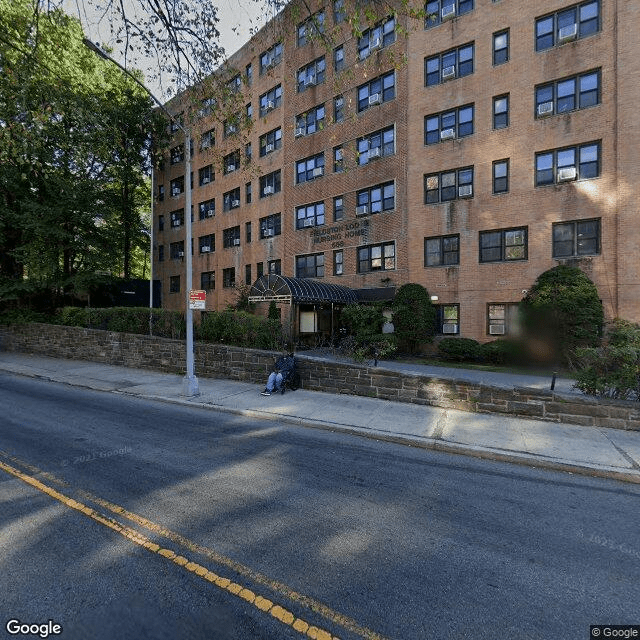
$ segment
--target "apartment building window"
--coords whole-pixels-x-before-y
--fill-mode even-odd
[[[296,259],[296,277],[303,278],[320,278],[324,277],[324,254],[322,253],[317,254],[297,256]]]
[[[342,220],[344,216],[344,196],[338,196],[333,198],[333,220],[338,221]]]
[[[159,215],[158,218],[158,231],[163,231],[164,229],[164,215]]]
[[[358,112],[362,112],[373,106],[379,105],[395,98],[395,72],[391,71],[372,80],[358,87]]]
[[[281,274],[281,262],[280,258],[275,260],[271,260],[267,262],[268,273],[273,275],[273,274],[277,275]]]
[[[442,304],[440,305],[436,305],[436,330],[438,334],[452,335],[456,335],[460,333],[459,327],[460,325],[460,308],[459,304]]]
[[[366,164],[375,159],[395,154],[395,127],[392,125],[384,129],[375,132],[357,140],[357,152],[358,164],[361,166]]]
[[[425,203],[428,204],[445,202],[455,200],[459,198],[468,198],[473,197],[473,175],[474,171],[473,167],[465,167],[432,174],[425,175],[424,179],[425,191]]]
[[[590,107],[600,103],[600,71],[597,70],[538,86],[535,90],[536,110],[536,117],[540,118],[551,115]]]
[[[323,201],[297,207],[296,208],[296,229],[301,229],[307,227],[311,227],[323,225],[325,222],[325,206]]]
[[[240,207],[240,186],[234,189],[223,194],[223,210],[226,212]]]
[[[326,65],[324,56],[323,56],[300,68],[297,73],[297,89],[298,93],[304,92],[306,89],[323,83],[325,79]]]
[[[283,45],[281,42],[275,44],[260,55],[259,64],[259,74],[261,75],[281,62],[283,53]]]
[[[250,222],[246,222],[245,225],[245,242],[246,244],[250,244],[252,240],[252,223]]]
[[[480,247],[480,263],[522,260],[527,260],[527,226],[518,228],[481,232],[479,233]]]
[[[177,197],[184,192],[184,176],[180,176],[170,181],[170,191],[172,197]]]
[[[260,219],[260,239],[281,235],[281,214],[277,213],[264,217]]]
[[[334,23],[339,24],[343,22],[346,18],[346,12],[344,4],[344,0],[334,0],[333,5],[333,9]]]
[[[199,203],[199,220],[205,220],[203,219],[214,217],[215,213],[215,198],[213,198]]]
[[[172,228],[179,227],[184,224],[184,209],[178,209],[180,210],[175,210],[170,213],[170,223]]]
[[[208,290],[215,290],[215,271],[211,271],[207,272],[201,272],[200,281],[200,289],[207,291]]]
[[[211,114],[215,106],[217,101],[214,97],[210,97],[201,100],[201,106],[198,112],[198,116],[201,118],[205,117]]]
[[[252,183],[248,181],[245,185],[245,200],[246,204],[250,204],[252,201]]]
[[[504,159],[502,160],[494,161],[492,169],[493,181],[493,194],[507,193],[509,190],[509,159]]]
[[[460,261],[460,239],[459,234],[426,238],[424,239],[424,263],[426,267],[443,266],[457,265]]]
[[[238,132],[239,122],[239,118],[237,114],[223,121],[223,133],[224,139],[234,135]]]
[[[587,179],[598,177],[600,173],[600,142],[591,142],[582,145],[538,153],[535,158],[536,176],[536,186],[540,186],[576,180]]]
[[[600,235],[601,219],[589,219],[558,223],[554,223],[552,232],[553,240],[553,258],[560,258],[577,257],[588,255],[596,255],[600,253]]]
[[[200,150],[207,149],[215,145],[215,130],[211,129],[201,135],[200,140]]]
[[[252,143],[250,142],[246,144],[245,145],[245,157],[248,163],[249,162],[250,162],[252,158]]]
[[[223,230],[223,248],[229,248],[240,245],[240,225]]]
[[[519,333],[518,312],[518,303],[489,303],[487,306],[487,333],[490,335],[516,335]]]
[[[184,162],[184,146],[185,145],[181,144],[172,148],[170,151],[170,164],[173,165]]]
[[[358,248],[357,252],[358,258],[358,273],[364,273],[382,270],[394,270],[396,265],[395,246],[394,242],[366,246]]]
[[[509,59],[509,30],[505,30],[493,34],[493,64],[494,66],[506,63]]]
[[[564,44],[573,40],[586,37],[595,33],[599,30],[600,12],[599,0],[591,0],[561,10],[549,15],[536,19],[536,50],[540,51]]]
[[[247,121],[251,121],[253,118],[253,109],[252,104],[250,101],[245,107],[245,116]]]
[[[252,64],[250,63],[246,65],[245,70],[245,81],[248,87],[251,87],[253,80],[253,71]]]
[[[425,86],[433,86],[449,80],[466,76],[472,74],[474,69],[474,44],[470,43],[457,48],[425,59]]]
[[[473,134],[474,130],[474,105],[466,105],[461,107],[436,114],[432,114],[425,117],[425,144],[427,145],[440,143],[439,142],[468,136]]]
[[[259,103],[260,117],[265,117],[268,113],[281,106],[282,100],[282,85],[278,85],[260,96]]]
[[[176,293],[180,292],[180,277],[179,275],[177,276],[171,276],[169,280],[169,289],[170,293]]]
[[[344,259],[343,250],[338,250],[333,252],[333,275],[343,275]]]
[[[324,153],[321,153],[296,162],[296,183],[299,184],[316,179],[324,175],[324,165],[325,167]]]
[[[159,245],[158,248],[158,260],[159,262],[163,262],[164,260],[164,245]]]
[[[229,91],[233,93],[238,92],[241,88],[242,84],[242,80],[240,75],[238,72],[232,79],[227,82],[226,86]]]
[[[231,173],[240,169],[240,152],[241,151],[237,150],[223,157],[223,172],[225,176]]]
[[[344,120],[344,97],[342,95],[334,97],[334,120],[337,124]]]
[[[493,129],[496,130],[508,127],[509,125],[509,94],[493,97]]]
[[[344,149],[341,145],[333,148],[333,169],[334,173],[340,173],[345,171]]]
[[[256,277],[259,278],[264,274],[264,266],[262,262],[260,262],[256,264]]]
[[[320,34],[324,33],[325,14],[323,10],[314,14],[297,27],[297,45],[300,47],[304,46],[314,38]]]
[[[261,136],[259,140],[259,145],[260,149],[259,154],[261,158],[281,148],[282,146],[282,130],[280,127]]]
[[[362,36],[358,40],[358,55],[361,60],[366,58],[377,50],[388,46],[394,43],[396,38],[395,29],[395,17],[390,17],[375,26],[363,32]]]
[[[230,267],[232,268],[227,268],[223,269],[223,288],[235,288],[235,267]]]
[[[165,193],[165,188],[163,184],[158,185],[158,194],[157,198],[159,202],[160,202],[164,201]]]
[[[277,170],[259,178],[260,190],[259,196],[262,198],[272,195],[281,191],[281,170]]]
[[[334,71],[338,72],[345,68],[345,60],[344,47],[345,46],[341,45],[334,49]]]
[[[378,213],[395,209],[395,183],[392,181],[378,185],[365,189],[357,191],[356,196],[356,215],[358,216]]]
[[[170,243],[170,260],[182,260],[184,257],[184,241]]]
[[[436,0],[432,1],[427,1],[425,5],[425,29],[431,28],[457,16],[470,12],[474,8],[474,4],[473,0]]]
[[[215,252],[215,234],[210,234],[203,236],[199,237],[199,248],[200,254],[206,253],[210,253]]]
[[[199,169],[199,186],[203,186],[215,180],[215,174],[213,170],[213,166],[211,164]]]
[[[252,278],[252,268],[250,264],[246,264],[248,265],[245,265],[245,284],[247,285],[251,285],[253,281]]]
[[[323,129],[325,124],[325,105],[321,104],[297,116],[295,120],[295,137],[297,137],[312,134]]]

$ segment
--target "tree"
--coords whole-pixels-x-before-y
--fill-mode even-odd
[[[560,265],[541,274],[519,305],[523,330],[528,341],[538,345],[546,345],[555,360],[570,364],[577,347],[594,347],[598,345],[604,320],[604,313],[597,289],[591,280],[578,268],[565,265]]]
[[[398,339],[406,344],[410,352],[415,352],[419,344],[432,341],[435,331],[436,310],[426,289],[421,285],[414,283],[409,283],[400,287],[396,293],[393,304],[394,310],[392,319]]]

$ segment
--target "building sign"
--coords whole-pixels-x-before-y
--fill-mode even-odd
[[[206,291],[202,290],[191,290],[189,294],[189,308],[192,310],[205,310],[206,304]]]
[[[327,242],[331,242],[333,248],[338,248],[344,245],[345,239],[354,238],[366,235],[369,230],[370,221],[367,218],[362,220],[355,221],[329,227],[316,228],[311,231],[311,236],[313,240],[313,244],[319,244]]]

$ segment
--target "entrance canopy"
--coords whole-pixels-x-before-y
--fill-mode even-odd
[[[345,304],[357,302],[357,296],[354,291],[345,286],[326,283],[311,279],[303,278],[294,278],[273,274],[261,276],[251,287],[248,300],[253,303],[271,301],[289,303],[338,303]]]

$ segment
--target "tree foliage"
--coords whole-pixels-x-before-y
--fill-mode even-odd
[[[105,272],[131,277],[133,269],[132,258],[137,246],[148,250],[148,240],[143,233],[140,208],[148,203],[150,196],[144,174],[152,112],[149,97],[118,69],[101,60],[83,46],[81,24],[58,10],[45,16],[37,11],[37,0],[0,0],[0,124],[0,298],[23,299],[39,292],[78,293],[90,287],[93,280]]]
[[[427,291],[421,284],[409,283],[401,286],[397,291],[393,303],[394,310],[392,319],[398,339],[406,345],[410,352],[415,352],[419,344],[433,341],[435,330],[436,311]]]
[[[580,269],[564,265],[560,265],[541,274],[534,285],[526,294],[519,307],[523,329],[528,340],[548,346],[552,357],[565,363],[571,363],[574,352],[579,347],[593,347],[599,344],[604,317],[602,305],[595,285]]]

